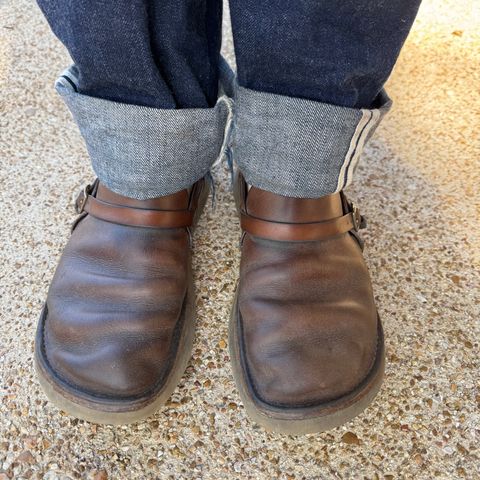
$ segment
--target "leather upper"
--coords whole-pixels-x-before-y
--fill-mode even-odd
[[[90,199],[80,197],[77,203],[81,212],[70,239],[63,253],[51,284],[46,304],[47,313],[44,329],[44,345],[46,358],[57,376],[77,389],[98,396],[121,398],[142,396],[157,386],[168,373],[175,355],[176,343],[181,327],[181,315],[189,283],[190,263],[189,232],[178,219],[190,218],[204,184],[202,179],[191,191],[186,190],[165,197],[144,201],[135,200],[116,194],[97,182],[85,192]],[[97,212],[92,206],[100,202],[117,216],[111,219],[104,211]],[[162,217],[161,226],[146,222],[148,212],[152,212],[155,221]],[[169,217],[172,221],[172,227],[166,222]]]
[[[247,376],[258,398],[271,405],[289,407],[309,406],[336,399],[351,392],[368,374],[375,359],[377,343],[377,315],[370,279],[356,232],[365,223],[343,194],[336,194],[316,199],[300,199],[281,196],[252,187],[248,191],[240,175],[237,184],[237,199],[244,216],[265,221],[249,232],[249,222],[243,223],[246,230],[243,240],[238,297],[241,347]],[[349,226],[339,218],[356,215]],[[271,223],[281,225],[280,230],[270,227]],[[275,231],[281,231],[280,239],[275,239]],[[337,226],[326,228],[321,224]]]

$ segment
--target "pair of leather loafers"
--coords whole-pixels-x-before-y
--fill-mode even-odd
[[[340,193],[316,199],[301,199],[279,196],[247,185],[240,173],[235,181],[235,194],[243,231],[240,276],[230,322],[229,343],[235,379],[247,412],[257,422],[271,430],[291,434],[318,432],[343,424],[363,410],[373,399],[381,385],[384,368],[383,335],[374,302],[370,279],[362,254],[362,242],[357,232],[365,224],[357,209]],[[72,228],[73,232],[57,267],[38,326],[35,344],[35,363],[40,383],[52,402],[75,417],[98,423],[121,424],[139,421],[149,416],[166,402],[179,382],[190,358],[194,338],[195,300],[191,262],[191,234],[208,196],[208,184],[203,178],[190,188],[168,196],[141,201],[116,194],[97,181],[83,191],[77,200],[78,217]]]

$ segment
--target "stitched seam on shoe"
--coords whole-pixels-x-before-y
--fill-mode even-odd
[[[167,364],[162,373],[161,377],[152,388],[140,394],[129,396],[116,396],[112,394],[103,394],[90,390],[86,390],[74,384],[55,370],[46,350],[47,336],[48,335],[46,327],[48,312],[48,308],[45,303],[44,321],[42,326],[42,333],[41,337],[42,341],[40,350],[43,353],[45,362],[53,376],[72,389],[100,400],[113,400],[126,402],[140,400],[155,394],[159,389],[165,383],[165,379],[173,366],[175,355],[178,351],[178,346],[182,330],[185,323],[185,315],[183,315],[186,305],[188,289],[187,289],[182,306],[180,317],[182,320],[176,324],[173,339],[173,343],[176,348],[172,348],[168,358]]]
[[[243,331],[243,324],[240,312],[239,304],[237,304],[237,312],[239,327],[240,352],[245,369],[246,374],[253,392],[262,403],[276,407],[290,409],[296,409],[320,406],[323,404],[332,403],[350,395],[358,389],[371,373],[377,359],[378,352],[380,341],[380,336],[378,333],[380,320],[377,312],[377,333],[376,346],[374,351],[372,360],[366,374],[351,390],[337,397],[321,400],[316,400],[308,402],[301,402],[293,405],[267,401],[260,394],[253,379],[246,356],[245,345]]]

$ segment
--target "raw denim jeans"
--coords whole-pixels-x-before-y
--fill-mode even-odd
[[[230,0],[238,77],[233,79],[220,58],[222,0],[37,0],[55,33],[68,49],[75,64],[57,80],[57,89],[67,103],[83,135],[96,173],[104,184],[118,193],[140,199],[164,195],[183,189],[205,175],[227,146],[233,147],[236,162],[250,184],[280,194],[298,197],[316,197],[338,191],[349,184],[363,147],[391,104],[382,87],[391,71],[416,14],[420,0],[333,0],[326,2],[315,0]]]

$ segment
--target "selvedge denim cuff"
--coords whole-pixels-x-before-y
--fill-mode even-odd
[[[305,99],[255,91],[236,85],[235,97],[234,138],[233,144],[235,159],[247,182],[252,185],[277,194],[301,198],[314,198],[340,191],[351,183],[352,177],[364,145],[373,133],[376,127],[392,104],[385,91],[381,91],[374,103],[377,108],[369,109],[357,109],[337,106]]]
[[[224,151],[226,140],[225,130],[231,111],[231,100],[225,95],[221,96],[213,108],[193,109],[160,109],[121,103],[84,95],[77,91],[77,69],[74,65],[63,73],[57,81],[55,86],[70,110],[86,143],[93,169],[101,182],[113,191],[122,195],[141,200],[167,195],[188,187],[208,173],[211,166]]]

